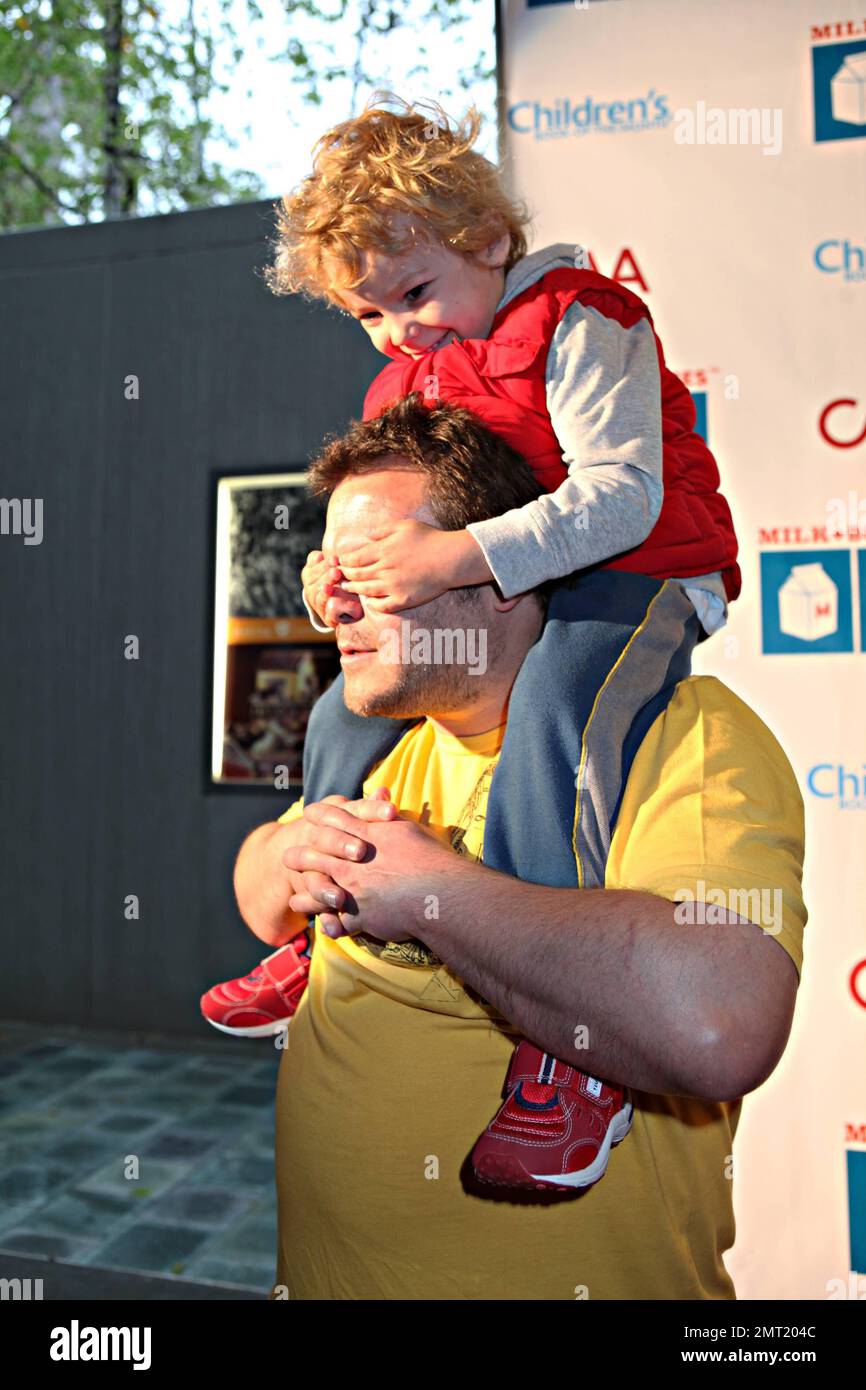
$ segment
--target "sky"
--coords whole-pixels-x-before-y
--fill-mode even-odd
[[[230,52],[216,66],[221,79],[229,83],[229,91],[210,100],[208,111],[237,143],[234,149],[223,143],[213,144],[207,152],[228,168],[248,168],[263,178],[266,198],[288,192],[309,172],[312,147],[324,130],[351,115],[352,87],[348,79],[319,83],[322,105],[307,104],[302,87],[292,82],[292,64],[272,61],[294,36],[307,46],[322,40],[335,44],[336,59],[322,52],[323,63],[336,61],[351,67],[354,60],[356,20],[362,0],[352,0],[351,17],[340,26],[322,24],[303,15],[288,19],[280,0],[259,0],[263,15],[261,23],[248,20],[245,0],[233,0],[232,22],[246,49],[242,63],[232,71]],[[365,67],[376,76],[375,83],[359,86],[355,108],[360,108],[376,86],[386,86],[407,100],[434,99],[440,101],[450,116],[459,118],[473,100],[487,119],[476,147],[490,158],[496,160],[495,80],[475,81],[465,92],[452,77],[460,69],[471,69],[480,54],[491,69],[495,63],[494,0],[463,0],[467,23],[441,33],[438,22],[401,27],[366,49]],[[166,8],[179,18],[187,12],[188,0],[167,0]],[[197,13],[218,14],[217,0],[195,0]],[[418,62],[426,62],[428,74],[411,74]],[[322,7],[336,12],[335,0],[322,0]]]

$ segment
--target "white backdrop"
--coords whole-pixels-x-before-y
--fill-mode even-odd
[[[537,213],[531,250],[561,240],[587,247],[599,272],[621,279],[647,301],[671,368],[699,395],[739,536],[744,587],[726,630],[702,646],[694,669],[718,675],[763,717],[781,742],[799,778],[807,816],[805,964],[792,1037],[775,1075],[744,1104],[733,1163],[738,1239],[727,1261],[740,1298],[820,1299],[866,1295],[866,962],[866,867],[866,647],[860,625],[866,602],[866,28],[826,0],[593,0],[592,4],[500,0],[506,154],[511,182]],[[755,110],[742,126],[729,110]]]

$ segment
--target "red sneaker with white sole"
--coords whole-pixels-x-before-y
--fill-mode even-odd
[[[470,1155],[474,1172],[481,1181],[507,1187],[572,1191],[590,1186],[604,1175],[611,1149],[627,1135],[632,1125],[633,1107],[624,1090],[580,1072],[523,1040],[515,1050],[507,1076],[505,1101]]]
[[[307,985],[312,945],[312,931],[304,930],[285,946],[263,960],[250,975],[213,986],[201,999],[201,1009],[205,1019],[220,1031],[238,1036],[249,1037],[267,1036],[280,1032],[294,1016]]]

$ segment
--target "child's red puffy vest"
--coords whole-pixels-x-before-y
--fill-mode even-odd
[[[596,272],[565,267],[548,272],[496,314],[488,339],[467,339],[415,360],[404,355],[384,368],[369,387],[364,406],[365,420],[380,414],[393,401],[417,390],[431,406],[441,399],[470,410],[526,458],[544,491],[553,492],[568,475],[547,410],[545,383],[546,358],[556,327],[575,299],[628,328],[643,317],[652,325],[650,310],[633,292]],[[697,576],[721,570],[729,601],[737,597],[741,586],[736,537],[728,503],[719,491],[719,470],[710,449],[695,431],[696,411],[691,395],[679,378],[667,368],[661,343],[655,333],[661,382],[664,499],[658,520],[645,542],[601,566],[663,578]]]

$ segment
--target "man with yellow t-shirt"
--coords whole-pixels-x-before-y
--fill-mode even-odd
[[[736,1296],[721,1257],[734,1238],[730,1157],[742,1097],[772,1073],[788,1039],[802,958],[803,806],[795,778],[779,745],[756,714],[713,677],[682,678],[629,754],[597,886],[557,887],[492,869],[483,860],[491,783],[509,724],[511,689],[545,622],[545,594],[535,591],[505,600],[494,585],[471,582],[424,605],[392,614],[339,589],[328,603],[343,655],[346,706],[356,714],[419,719],[364,776],[361,796],[302,801],[246,839],[234,881],[243,917],[258,938],[278,948],[318,915],[309,985],[290,1027],[277,1092],[278,1263],[275,1296],[305,1299],[729,1299]],[[498,482],[507,464],[514,506],[515,462],[467,424],[464,412],[403,407],[386,422],[358,423],[311,468],[311,485],[329,496],[325,549],[336,557],[386,523],[463,527],[461,468],[471,462],[472,493],[491,517],[504,511]],[[633,1129],[613,1155],[604,1179],[577,1196],[508,1193],[473,1182],[466,1155],[490,1118],[515,1041],[519,1036],[631,1091]],[[466,666],[386,660],[407,633],[470,629],[487,634],[488,665],[481,680]],[[554,790],[529,784],[512,815],[530,825]],[[581,769],[568,811],[575,857],[581,861]],[[749,920],[741,904],[767,900],[774,901],[773,922]]]

